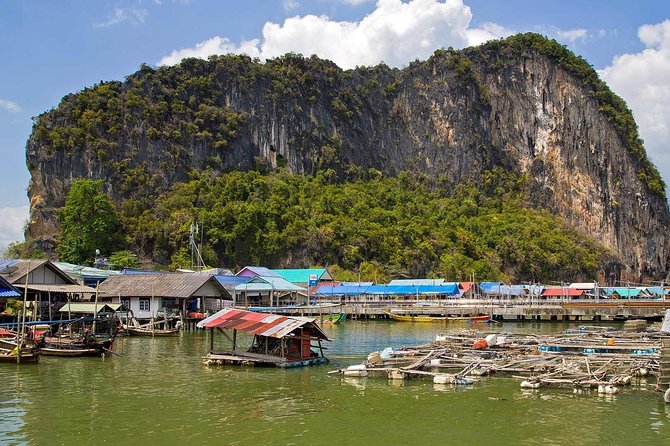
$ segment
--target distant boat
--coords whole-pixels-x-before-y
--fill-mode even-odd
[[[163,329],[154,329],[143,327],[127,327],[127,331],[129,335],[134,336],[157,337],[162,337],[179,336],[179,328]]]
[[[490,321],[489,316],[473,316],[455,317],[443,316],[401,315],[385,310],[384,313],[388,315],[392,319],[397,321],[406,322],[438,323],[445,323],[449,322],[462,323],[471,323],[486,322]]]
[[[323,318],[323,323],[326,324],[338,324],[345,321],[347,317],[346,313],[341,313],[337,314],[332,314],[324,315]],[[317,320],[321,320],[320,316]]]

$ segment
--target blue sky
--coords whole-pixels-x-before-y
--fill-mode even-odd
[[[398,67],[416,58],[423,58],[441,46],[461,47],[517,32],[536,31],[557,39],[588,60],[633,109],[651,157],[670,184],[670,159],[664,144],[670,134],[670,20],[670,2],[659,1],[455,0],[230,0],[225,1],[191,0],[43,1],[4,1],[0,3],[0,52],[4,58],[0,68],[0,175],[4,193],[0,195],[0,249],[10,241],[21,239],[28,203],[26,192],[29,178],[24,159],[25,144],[32,126],[31,118],[58,105],[61,97],[103,80],[121,80],[142,64],[176,63],[180,57],[192,55],[205,57],[213,52],[244,51],[265,59],[290,51],[320,54],[346,67],[383,61]]]

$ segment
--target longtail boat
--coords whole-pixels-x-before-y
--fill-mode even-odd
[[[180,330],[179,328],[165,329],[159,329],[155,328],[153,329],[145,327],[127,327],[127,331],[129,335],[134,336],[157,337],[161,337],[178,336]]]
[[[91,336],[84,336],[72,338],[68,337],[42,337],[38,344],[40,354],[47,356],[74,357],[99,357],[112,349],[114,337],[101,339]]]
[[[330,324],[338,324],[346,320],[347,315],[345,314],[347,313],[340,313],[338,314],[330,314],[322,316],[323,323],[327,325]],[[316,319],[321,321],[321,315],[320,317]]]
[[[455,323],[471,323],[486,322],[490,321],[489,316],[472,316],[456,317],[446,316],[404,315],[397,314],[391,311],[384,310],[384,313],[392,319],[397,321],[406,322],[438,323],[454,322]]]

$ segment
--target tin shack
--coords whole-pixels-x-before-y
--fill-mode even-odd
[[[296,317],[254,312],[232,308],[222,310],[198,323],[198,327],[209,329],[210,339],[210,351],[204,358],[205,364],[223,364],[284,367],[299,367],[328,363],[323,353],[322,341],[330,341],[312,318]],[[238,344],[238,332],[246,333],[251,340],[249,349],[243,350]],[[229,344],[230,349],[215,349],[215,335],[218,331]]]

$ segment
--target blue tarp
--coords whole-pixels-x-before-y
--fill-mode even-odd
[[[481,282],[480,285],[480,289],[484,292],[485,292],[494,288],[498,288],[498,287],[503,285],[503,283],[501,282]]]
[[[481,289],[486,294],[496,294],[512,296],[518,296],[527,294],[526,289],[524,285],[502,285],[489,288]]]
[[[420,286],[398,285],[378,285],[366,287],[352,286],[323,286],[314,294],[318,296],[334,296],[339,295],[343,296],[358,295],[392,295],[401,296],[432,295],[453,295],[458,294],[458,286],[454,284],[447,285],[424,285]]]

